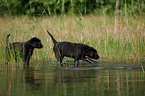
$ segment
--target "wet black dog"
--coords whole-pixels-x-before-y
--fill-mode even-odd
[[[16,63],[19,55],[23,60],[25,65],[26,64],[29,66],[30,57],[32,56],[33,52],[34,49],[37,48],[41,48],[44,46],[41,44],[41,40],[39,38],[35,37],[32,38],[26,42],[17,42],[11,43],[10,44],[9,39],[10,33],[8,36],[7,34],[6,43],[6,49],[7,59],[9,62],[10,56],[10,51],[11,49],[14,54],[15,59]]]
[[[90,47],[87,45],[80,43],[63,42],[57,42],[49,32],[48,30],[47,32],[50,36],[51,37],[54,44],[53,50],[55,54],[55,56],[57,59],[58,63],[62,63],[62,61],[64,57],[64,56],[74,58],[76,63],[78,63],[79,60],[84,60],[90,63],[94,63],[96,62],[88,58],[96,59],[99,59],[99,55],[97,54],[97,50],[92,47]]]

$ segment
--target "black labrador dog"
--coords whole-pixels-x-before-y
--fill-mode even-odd
[[[58,63],[59,63],[61,64],[64,57],[64,56],[74,58],[76,63],[80,62],[79,61],[79,60],[83,60],[88,62],[90,63],[94,63],[96,62],[90,59],[90,58],[94,59],[98,59],[100,58],[98,54],[97,55],[97,50],[92,47],[90,47],[87,45],[80,43],[63,42],[57,42],[54,38],[47,29],[47,32],[50,36],[54,44],[53,50],[55,54],[55,56],[57,59]]]
[[[10,49],[14,54],[15,59],[16,63],[19,55],[23,60],[25,65],[26,63],[29,67],[30,56],[31,57],[33,53],[33,51],[35,48],[39,48],[39,49],[43,47],[43,46],[40,39],[36,37],[34,37],[29,40],[25,42],[17,42],[11,43],[9,42],[9,38],[10,34],[8,34],[6,40],[6,49],[7,59],[9,62],[10,56]]]

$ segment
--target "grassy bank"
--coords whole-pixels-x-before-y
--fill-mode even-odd
[[[48,35],[46,31],[47,30],[49,30],[56,39],[58,41],[66,41],[83,43],[93,47],[97,49],[98,53],[101,57],[99,61],[107,60],[108,61],[123,61],[144,62],[145,56],[145,50],[144,52],[145,44],[145,39],[144,41],[145,33],[145,20],[144,16],[136,17],[128,17],[126,18],[122,17],[118,17],[117,19],[117,23],[113,23],[115,22],[115,18],[110,16],[101,16],[89,15],[84,17],[82,16],[78,17],[74,16],[68,16],[60,17],[62,16],[42,17],[29,17],[25,16],[17,17],[6,17],[0,18],[0,34],[1,38],[0,43],[0,62],[5,62],[5,43],[6,35],[10,33],[11,34],[10,39],[11,42],[18,41],[26,41],[30,39],[31,37],[35,36],[39,37],[44,45],[44,48],[40,50],[35,50],[31,60],[31,62],[37,62],[35,61],[41,62],[51,60],[56,61],[52,48],[53,48],[53,44],[51,39]]]

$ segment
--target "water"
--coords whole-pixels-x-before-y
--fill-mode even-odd
[[[115,64],[107,63],[89,64],[85,63],[80,65],[79,67],[75,67],[74,64],[68,64],[63,67],[58,66],[58,64],[53,63],[49,64],[45,63],[44,64],[40,64],[35,68],[36,67],[31,67],[27,69],[23,68],[19,66],[13,67],[1,67],[0,70],[0,96],[145,96],[145,73],[143,73],[142,69],[140,65],[141,64]],[[36,66],[38,64],[32,64],[32,66]]]

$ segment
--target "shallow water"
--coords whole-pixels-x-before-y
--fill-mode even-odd
[[[32,64],[32,66],[38,66],[36,67],[31,67],[27,69],[23,68],[19,66],[13,67],[1,67],[0,70],[0,96],[145,96],[145,73],[143,73],[142,69],[140,64],[119,64],[103,63],[91,64],[83,63],[79,66],[74,66],[74,64],[66,64],[62,67],[58,66],[58,64],[54,63],[43,63],[38,65],[36,64]]]

